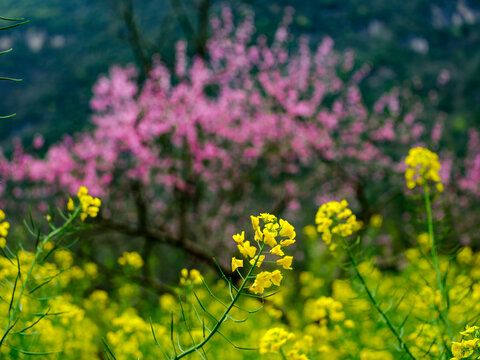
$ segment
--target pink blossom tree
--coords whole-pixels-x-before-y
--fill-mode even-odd
[[[293,15],[290,8],[270,44],[264,35],[255,36],[253,16],[248,16],[235,27],[230,9],[224,8],[221,16],[211,18],[212,36],[208,42],[205,60],[186,57],[186,43],[178,41],[175,71],[171,73],[156,57],[145,82],[138,85],[134,66],[112,67],[108,76],[101,76],[95,86],[91,106],[94,112],[91,129],[65,139],[47,150],[44,156],[26,153],[19,142],[12,156],[0,158],[0,174],[7,182],[2,183],[1,191],[15,199],[26,198],[42,199],[66,191],[75,192],[80,185],[88,186],[91,193],[104,199],[101,226],[145,239],[144,253],[149,255],[154,244],[163,243],[182,248],[197,258],[210,260],[213,246],[223,248],[232,242],[226,240],[236,228],[234,223],[251,212],[297,210],[307,199],[314,207],[313,194],[319,199],[343,196],[356,199],[364,220],[379,209],[392,192],[392,173],[396,173],[394,183],[402,184],[402,160],[411,145],[438,140],[441,126],[429,134],[422,120],[422,104],[408,90],[395,88],[383,95],[370,107],[364,103],[359,85],[369,70],[368,66],[356,66],[352,51],[340,53],[333,49],[333,40],[327,37],[312,49],[307,38],[294,39],[287,29]],[[373,192],[387,195],[369,197],[369,182],[382,185]],[[41,139],[36,139],[37,148],[42,146]],[[474,186],[465,181],[466,189]]]

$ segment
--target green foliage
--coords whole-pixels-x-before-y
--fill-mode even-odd
[[[3,31],[11,29],[27,23],[30,21],[24,21],[24,19],[22,18],[9,18],[1,16],[0,15],[0,20],[8,24],[1,26],[0,27],[0,31]],[[17,82],[22,80],[18,79],[9,77],[4,77],[0,76],[0,81],[12,81]],[[6,50],[0,51],[0,55],[4,55],[9,53],[13,51],[13,49],[11,48]],[[0,116],[0,119],[3,119],[12,117],[16,115],[17,114],[13,114],[5,116]]]

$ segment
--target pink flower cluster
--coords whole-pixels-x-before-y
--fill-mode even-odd
[[[461,189],[469,192],[477,196],[480,196],[480,137],[478,131],[471,129],[469,133],[469,140],[468,145],[467,152],[464,164],[464,172],[458,183]]]
[[[43,157],[24,153],[19,143],[11,159],[0,158],[0,175],[13,183],[24,182],[35,183],[37,194],[54,194],[60,189],[75,192],[79,185],[86,185],[92,193],[106,200],[112,210],[123,210],[132,183],[141,183],[146,201],[158,219],[180,203],[188,203],[186,211],[191,220],[201,217],[200,213],[210,214],[210,228],[220,227],[223,222],[211,214],[220,214],[223,219],[248,205],[235,205],[240,199],[254,199],[258,194],[271,193],[278,197],[283,191],[273,191],[276,183],[285,190],[283,178],[290,179],[289,190],[284,192],[293,201],[299,184],[306,175],[319,177],[317,184],[336,183],[327,188],[352,187],[351,182],[360,177],[382,179],[388,171],[399,171],[401,160],[409,148],[425,136],[425,128],[419,120],[424,110],[407,90],[394,89],[380,97],[371,110],[364,104],[359,84],[369,71],[369,66],[355,67],[353,52],[337,53],[331,38],[326,38],[312,50],[307,38],[293,39],[288,30],[293,11],[288,10],[272,41],[262,35],[254,37],[253,16],[247,16],[238,26],[234,26],[230,9],[225,7],[221,16],[212,18],[212,36],[208,43],[206,60],[186,57],[186,43],[180,42],[176,45],[177,61],[173,74],[157,58],[145,82],[138,86],[135,67],[113,66],[108,76],[101,76],[94,87],[92,129],[65,139],[60,143],[50,147]],[[331,166],[342,168],[345,175],[340,181],[333,178]],[[41,138],[37,138],[35,147],[42,147]],[[480,167],[479,157],[471,162]],[[289,207],[297,208],[299,203],[294,201]]]

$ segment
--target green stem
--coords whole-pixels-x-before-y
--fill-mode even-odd
[[[435,238],[434,234],[432,212],[431,208],[430,193],[428,185],[424,184],[425,206],[427,214],[427,220],[428,232],[430,240],[431,253],[438,286],[438,290],[440,291],[442,301],[442,305],[439,311],[448,332],[449,338],[452,339],[453,337],[446,310],[447,310],[447,302],[445,289],[443,285],[440,270]]]
[[[359,279],[369,299],[377,311],[381,316],[387,325],[390,330],[399,342],[400,348],[404,350],[410,357],[411,359],[415,360],[415,358],[411,352],[407,345],[403,340],[401,336],[393,325],[389,318],[385,313],[380,307],[367,285],[364,278],[361,274],[358,269],[358,264],[346,240],[342,237],[345,248],[349,257],[351,261],[356,275]]]
[[[255,257],[256,259],[254,263],[249,270],[237,292],[231,302],[226,309],[210,333],[206,336],[204,340],[181,353],[181,354],[175,356],[174,360],[180,359],[187,355],[196,351],[204,346],[213,336],[219,329],[221,325],[225,320],[227,316],[239,298],[242,294],[242,292],[246,285],[259,259],[263,252],[264,246],[265,248],[265,243],[263,243],[260,249],[259,255]]]

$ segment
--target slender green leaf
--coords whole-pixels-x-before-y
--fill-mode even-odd
[[[104,345],[106,348],[106,353],[111,356],[114,360],[116,360],[116,358],[113,352],[110,348],[105,339],[103,338],[102,337],[102,341]]]
[[[25,24],[30,22],[30,20],[26,20],[28,21],[24,21],[20,23],[9,25],[2,27],[0,27],[0,31],[9,29],[17,27]]]

